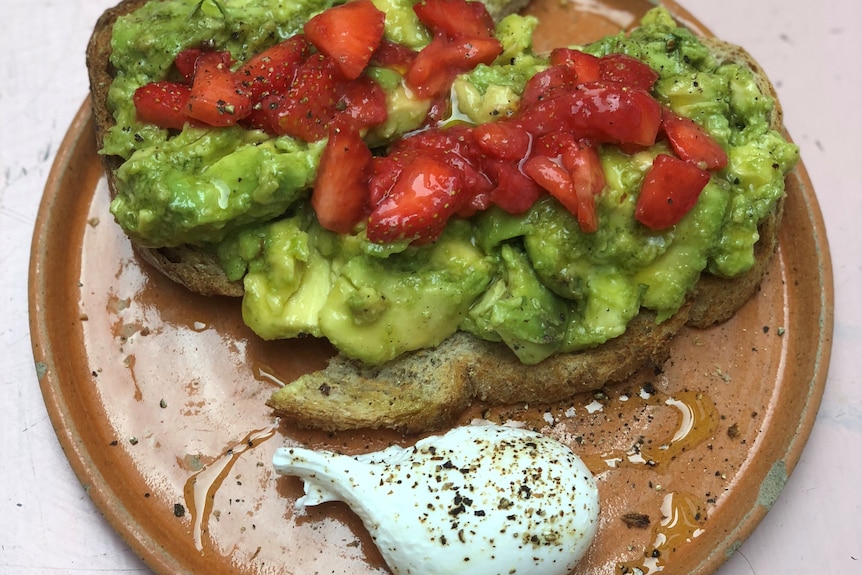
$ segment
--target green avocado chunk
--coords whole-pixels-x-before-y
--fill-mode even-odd
[[[247,262],[247,272],[244,277],[243,319],[256,333],[266,339],[283,339],[305,334],[327,338],[346,355],[373,364],[383,363],[409,351],[439,343],[455,331],[476,298],[484,292],[498,265],[496,258],[487,256],[473,245],[471,226],[465,221],[450,225],[438,241],[424,249],[400,245],[391,252],[383,252],[359,235],[339,236],[321,228],[309,211],[238,234],[222,244],[221,255],[235,266],[238,259]]]
[[[565,338],[568,321],[568,307],[565,300],[557,296],[541,283],[523,251],[511,245],[503,245],[500,251],[503,264],[500,276],[471,309],[461,328],[485,339],[505,342],[524,364],[535,364],[556,352]]]
[[[382,259],[370,254],[356,254],[345,261],[338,271],[329,297],[319,316],[321,332],[344,354],[372,364],[382,363],[409,351],[438,344],[455,331],[474,301],[486,288],[496,266],[495,258],[487,256],[473,245],[471,227],[465,221],[448,226],[444,234],[432,245],[424,249],[410,248]]]
[[[141,245],[158,247],[219,242],[230,232],[250,224],[275,218],[283,213],[300,198],[304,198],[315,177],[324,142],[306,143],[289,138],[267,138],[260,132],[234,127],[217,130],[206,130],[187,126],[179,135],[164,142],[136,151],[115,173],[124,191],[112,201],[111,210],[119,224]]]
[[[326,303],[332,284],[332,262],[323,256],[319,251],[320,236],[328,233],[314,223],[309,209],[300,214],[252,229],[247,229],[220,245],[220,256],[226,259],[230,257],[247,263],[247,272],[243,278],[244,292],[242,308],[244,322],[264,339],[292,338],[304,334],[321,337],[318,315]]]

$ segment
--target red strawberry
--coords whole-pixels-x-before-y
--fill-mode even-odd
[[[516,162],[527,156],[532,143],[532,139],[529,133],[518,126],[513,122],[503,120],[479,125],[474,128],[472,134],[477,145],[484,153],[496,158],[512,162]]]
[[[314,54],[298,67],[294,82],[282,98],[264,104],[264,112],[270,116],[270,123],[277,134],[288,135],[310,142],[319,140],[327,135],[329,125],[334,117],[337,91],[340,80],[334,61],[323,54]]]
[[[657,73],[645,63],[633,57],[624,54],[612,53],[599,59],[602,81],[616,83],[631,88],[639,88],[649,92],[659,77]]]
[[[696,164],[700,167],[711,170],[724,168],[728,162],[727,154],[718,142],[702,127],[690,119],[678,115],[667,108],[662,109],[662,127],[677,156],[686,161]]]
[[[253,102],[258,102],[265,96],[284,92],[291,83],[299,66],[307,57],[310,46],[304,36],[300,34],[281,42],[254,56],[244,63],[235,73],[235,77]]]
[[[575,49],[567,48],[556,48],[551,51],[550,58],[551,65],[564,65],[573,71],[579,84],[585,83],[598,82],[601,78],[601,66],[599,58],[590,54]]]
[[[694,206],[704,188],[710,180],[709,172],[701,169],[695,165],[670,155],[660,154],[654,161],[653,165],[644,178],[636,206],[635,219],[651,229],[659,230],[671,227],[680,221]]]
[[[542,196],[542,190],[535,181],[528,177],[520,170],[518,165],[510,162],[496,160],[488,163],[486,169],[496,183],[496,187],[489,193],[489,202],[512,214],[519,214],[528,210]]]
[[[536,136],[540,136],[557,131],[563,128],[572,133],[578,139],[586,139],[600,143],[635,144],[645,146],[654,144],[661,122],[661,106],[649,93],[637,88],[628,88],[615,84],[596,83],[581,85],[575,90],[563,93],[553,98],[539,101],[524,109],[518,118],[522,126]]]
[[[377,156],[373,157],[369,185],[370,206],[376,206],[387,196],[394,186],[403,169],[403,167],[407,162],[406,155],[402,154],[396,157],[391,155],[385,156]],[[415,152],[410,155],[411,160],[417,155]]]
[[[386,93],[380,85],[370,78],[364,76],[352,81],[346,82],[339,86],[338,95],[335,107],[338,112],[335,121],[341,126],[348,126],[354,129],[361,129],[385,122],[388,115],[386,104]]]
[[[205,52],[196,60],[195,74],[187,107],[187,115],[208,125],[218,127],[234,125],[251,113],[252,104],[248,96],[242,91],[221,54],[214,52]]]
[[[471,70],[480,64],[491,64],[502,51],[502,44],[495,38],[481,38],[477,37],[452,39],[438,34],[431,43],[421,50],[406,73],[405,78],[407,85],[422,98],[435,98],[448,90],[455,76]]]
[[[551,99],[561,94],[570,93],[574,88],[577,81],[577,76],[571,67],[564,65],[554,65],[532,76],[526,84],[521,101],[521,107],[528,107],[545,100]]]
[[[406,46],[391,41],[384,38],[372,56],[371,62],[380,66],[387,67],[392,67],[401,69],[405,69],[410,65],[417,55],[416,51]]]
[[[577,214],[577,205],[570,175],[564,167],[549,157],[536,155],[531,157],[524,162],[523,167],[525,173],[571,211]]]
[[[384,243],[407,239],[414,239],[421,243],[436,240],[448,220],[460,208],[461,177],[456,169],[440,161],[424,156],[420,156],[404,168],[391,190],[372,210],[368,223],[367,236],[371,242]]]
[[[385,13],[377,9],[370,0],[354,0],[345,4],[331,8],[317,15],[305,24],[304,31],[310,42],[320,51],[333,59],[342,75],[348,79],[354,79],[360,76],[380,44],[384,31]]]
[[[528,159],[524,165],[524,171],[539,185],[545,189],[553,196],[577,218],[581,230],[588,234],[594,232],[599,228],[595,204],[595,195],[601,193],[605,186],[605,176],[598,154],[592,146],[576,141],[570,132],[556,132],[542,137],[537,143],[536,148],[540,153]]]
[[[458,0],[423,0],[414,4],[413,8],[420,21],[428,27],[435,35],[442,33],[452,38],[459,37],[480,37],[489,38],[494,35],[495,25],[493,20],[484,4],[478,1]]]
[[[577,144],[564,149],[562,157],[562,162],[570,175],[576,199],[576,209],[573,213],[577,218],[581,229],[586,233],[596,232],[598,228],[598,222],[595,204],[595,196],[601,193],[605,187],[606,183],[604,172],[597,152],[591,145]]]
[[[311,198],[311,204],[315,211],[319,222],[324,228],[339,233],[349,233],[365,214],[368,203],[368,172],[372,158],[370,150],[355,130],[333,130],[322,154],[318,169],[318,173]]]
[[[193,80],[194,76],[195,66],[197,59],[205,52],[201,49],[197,48],[189,48],[178,53],[174,60],[174,64],[177,70],[184,80],[186,82],[190,84]]]
[[[166,81],[160,81],[147,84],[137,89],[133,97],[133,102],[135,106],[137,121],[154,124],[163,128],[182,129],[187,120],[186,111],[188,100],[191,90],[188,85]]]
[[[186,83],[191,84],[193,81],[198,60],[203,54],[211,53],[213,51],[204,50],[200,48],[187,48],[175,56],[174,65]],[[219,54],[223,63],[229,67],[233,65],[233,59],[230,53],[226,51],[220,51]]]

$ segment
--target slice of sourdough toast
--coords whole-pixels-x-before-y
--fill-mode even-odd
[[[550,403],[627,379],[646,364],[660,365],[667,359],[672,339],[685,324],[701,328],[729,319],[756,291],[776,248],[784,200],[759,226],[760,238],[755,249],[755,267],[735,278],[721,278],[704,273],[687,302],[674,316],[658,324],[652,312],[642,311],[629,325],[624,334],[593,349],[554,356],[536,365],[523,365],[505,345],[487,342],[459,331],[437,347],[408,353],[380,367],[370,367],[336,354],[325,369],[306,375],[276,391],[267,403],[275,412],[299,426],[335,430],[359,428],[392,428],[415,433],[442,427],[452,421],[475,400],[495,404],[522,402]],[[213,253],[193,246],[156,249],[134,245],[140,257],[166,276],[199,294],[242,296],[242,283],[229,281]],[[98,147],[115,120],[107,106],[107,94],[114,74],[110,64],[112,26],[118,17],[144,4],[147,0],[123,0],[118,6],[104,13],[97,24],[86,53]],[[758,64],[743,49],[711,38],[704,41],[720,61],[744,63],[754,71],[762,92],[771,95],[775,102],[771,120],[772,128],[781,129],[782,117],[774,89]],[[110,192],[116,194],[115,170],[123,162],[121,157],[103,156]]]

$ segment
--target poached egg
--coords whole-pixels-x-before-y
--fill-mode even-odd
[[[459,426],[443,435],[427,437],[411,447],[392,446],[381,451],[353,456],[294,447],[277,448],[272,461],[278,474],[301,477],[305,494],[295,502],[297,511],[328,501],[343,501],[359,516],[394,575],[438,575],[468,572],[474,575],[568,575],[590,546],[598,524],[599,503],[596,482],[582,461],[564,444],[530,430],[492,424]]]

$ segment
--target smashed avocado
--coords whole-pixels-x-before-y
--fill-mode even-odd
[[[598,151],[608,185],[597,199],[598,231],[584,234],[575,218],[552,197],[543,198],[524,214],[514,216],[494,207],[470,219],[453,219],[436,242],[417,246],[404,242],[382,245],[367,241],[362,228],[344,236],[322,229],[307,201],[324,141],[312,144],[247,129],[185,127],[179,134],[136,122],[131,96],[139,85],[165,78],[178,51],[207,42],[230,51],[238,62],[295,33],[311,15],[330,6],[330,0],[176,0],[150,3],[118,21],[114,30],[112,63],[117,75],[108,100],[116,120],[101,152],[125,159],[117,174],[119,189],[111,211],[129,236],[143,245],[158,247],[191,244],[216,252],[229,278],[244,280],[243,318],[264,339],[309,335],[328,338],[342,353],[370,364],[380,364],[412,350],[435,345],[459,329],[506,345],[526,364],[536,363],[554,354],[593,347],[621,334],[643,307],[655,312],[659,322],[676,313],[702,272],[732,277],[752,267],[758,225],[784,193],[784,178],[798,159],[798,149],[769,127],[773,101],[760,91],[748,67],[717,62],[695,35],[677,25],[663,8],[651,9],[636,30],[578,48],[597,56],[620,51],[645,61],[660,75],[652,93],[663,104],[703,126],[728,151],[728,166],[713,174],[694,208],[675,226],[657,233],[637,223],[633,216],[640,184],[656,155],[669,152],[665,142],[632,154],[607,144]],[[535,19],[511,14],[496,25],[504,50],[498,61],[458,77],[453,86],[452,120],[476,124],[505,117],[516,110],[527,79],[548,66],[547,58],[530,50]],[[411,96],[394,69],[370,69],[366,73],[386,90],[389,120],[365,134],[368,144],[379,147],[422,125],[431,103]],[[416,48],[428,44],[431,35],[416,21],[411,0],[374,0],[386,14],[386,38]]]

